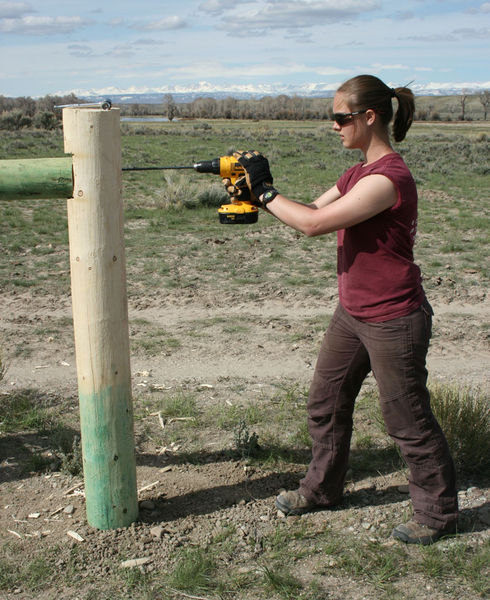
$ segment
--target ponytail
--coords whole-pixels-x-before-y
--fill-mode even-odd
[[[340,86],[337,91],[346,95],[348,104],[352,111],[371,109],[378,114],[383,124],[387,127],[393,117],[392,99],[397,99],[399,108],[396,112],[392,128],[394,140],[398,142],[403,140],[412,123],[415,110],[414,94],[408,87],[391,88],[378,78],[371,75],[360,75],[347,81]]]
[[[398,142],[402,141],[405,138],[406,134],[412,123],[415,110],[415,105],[414,96],[411,90],[406,87],[399,87],[394,90],[394,95],[398,102],[398,109],[395,116],[392,128],[394,140]]]

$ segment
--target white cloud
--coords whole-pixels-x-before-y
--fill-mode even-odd
[[[395,19],[404,21],[413,19],[415,17],[415,13],[413,11],[407,10],[409,11],[397,11],[394,15]]]
[[[201,3],[198,7],[198,9],[205,13],[215,16],[234,9],[236,5],[228,0],[207,0]],[[247,4],[255,3],[254,0],[241,0],[240,5]]]
[[[9,18],[0,20],[0,32],[12,34],[29,35],[52,35],[60,33],[69,33],[84,26],[91,24],[92,22],[76,16],[74,17],[25,16],[20,18]]]
[[[93,49],[89,45],[85,44],[71,44],[67,46],[68,53],[72,56],[81,58],[85,58],[94,56]]]
[[[315,73],[322,76],[334,76],[348,73],[351,70],[347,69],[343,69],[335,67],[321,67],[319,68],[313,69],[309,69],[310,71],[314,70]]]
[[[456,42],[465,39],[473,39],[471,40],[481,39],[485,40],[490,38],[490,28],[478,28],[467,27],[463,28],[459,28],[446,33],[437,33],[408,36],[402,39],[420,42],[435,43],[439,43]]]
[[[381,8],[381,2],[377,0],[345,0],[341,2],[337,0],[270,0],[265,4],[259,3],[253,8],[232,4],[236,9],[232,19],[229,15],[221,20],[218,29],[226,31],[234,37],[258,36],[265,30],[275,31],[280,30],[291,31],[329,24],[338,23],[356,18],[365,13]]]
[[[478,6],[471,6],[467,8],[464,12],[466,14],[471,15],[486,14],[490,13],[490,2],[485,2]]]
[[[407,36],[401,39],[412,41],[426,43],[430,44],[435,43],[441,43],[456,42],[456,37],[451,33],[429,33],[419,35]]]
[[[111,50],[105,53],[106,56],[110,56],[114,58],[128,58],[134,55],[135,53],[133,49],[132,44],[128,43],[123,43],[113,47]]]
[[[97,52],[90,45],[81,43],[76,43],[67,45],[68,54],[76,58],[94,58],[109,57],[115,59],[126,59],[135,55],[133,44],[129,43],[123,43],[106,48],[99,48]],[[120,66],[121,70],[124,67]]]
[[[114,18],[108,21],[108,24],[112,27],[117,27],[123,25],[125,22],[123,18],[119,17],[115,18]]]
[[[371,66],[376,69],[381,71],[382,70],[405,70],[409,69],[409,67],[405,65],[401,64],[389,64],[375,63],[371,65]]]
[[[150,38],[138,38],[140,39],[136,39],[133,43],[136,45],[147,46],[159,46],[167,43],[166,41],[162,40],[158,40]]]
[[[186,21],[182,18],[178,16],[169,16],[156,21],[152,21],[147,23],[137,23],[132,26],[133,29],[142,30],[152,31],[167,30],[172,30],[185,28],[187,25]]]
[[[285,61],[279,64],[275,62],[248,64],[246,68],[247,80],[257,77],[261,78],[265,77],[269,78],[272,77],[276,78],[280,76],[285,77],[300,74],[314,74],[322,76],[334,76],[347,73],[347,70],[328,66],[315,67],[301,63],[297,63]],[[202,77],[203,73],[208,78],[222,78],[223,74],[230,70],[228,66],[220,62],[212,61],[214,62],[201,62],[183,66],[168,67],[167,75],[169,74],[176,79],[186,79]]]
[[[22,2],[0,1],[0,19],[7,18],[18,18],[26,14],[34,12],[29,4]]]
[[[454,34],[463,38],[476,39],[486,39],[490,38],[490,28],[482,28],[478,29],[472,28],[460,28],[462,29],[457,29],[453,31]]]

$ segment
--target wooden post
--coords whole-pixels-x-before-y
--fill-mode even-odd
[[[61,198],[65,199],[71,196],[73,190],[72,167],[72,157],[62,157],[60,158],[34,159],[16,159],[0,160],[0,200],[23,199],[33,198],[40,199]]]
[[[73,197],[68,200],[68,217],[73,313],[78,381],[87,518],[90,525],[100,529],[110,529],[128,526],[137,518],[138,512],[129,351],[129,341],[122,203],[120,120],[118,109],[107,110],[80,108],[64,108],[63,113],[65,152],[73,154]]]

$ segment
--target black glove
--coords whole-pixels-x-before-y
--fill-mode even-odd
[[[229,196],[230,196],[231,202],[248,202],[257,206],[261,203],[254,197],[252,197],[252,194],[249,189],[247,184],[246,177],[242,176],[236,180],[234,184],[232,183],[230,178],[223,178],[222,181]]]
[[[245,170],[247,184],[252,194],[252,203],[261,205],[259,199],[262,194],[267,191],[273,189],[273,178],[270,172],[269,163],[266,157],[256,151],[250,151],[246,152],[234,152],[233,156],[235,157]]]

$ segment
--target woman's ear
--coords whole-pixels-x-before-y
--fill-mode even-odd
[[[366,114],[366,122],[367,124],[373,126],[376,121],[376,113],[374,110],[370,109],[368,109],[365,114]]]

